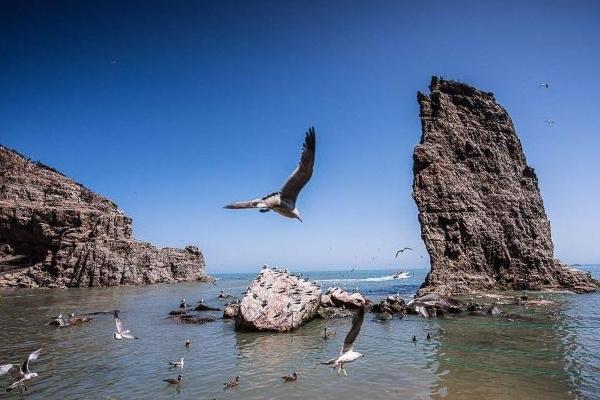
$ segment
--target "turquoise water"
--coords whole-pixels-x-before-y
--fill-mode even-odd
[[[600,348],[595,333],[600,327],[600,294],[579,295],[552,293],[530,293],[530,297],[551,300],[553,304],[524,308],[500,304],[500,308],[516,315],[510,318],[467,316],[427,320],[412,316],[381,323],[368,314],[355,348],[366,356],[347,367],[349,377],[339,376],[318,363],[337,354],[350,324],[350,319],[328,321],[314,320],[296,332],[287,334],[236,333],[232,322],[219,320],[203,325],[182,325],[166,317],[183,296],[191,303],[203,298],[206,304],[221,306],[216,297],[220,289],[236,295],[243,292],[255,274],[218,275],[218,286],[193,283],[136,287],[55,290],[3,290],[0,305],[0,363],[19,362],[31,351],[43,347],[40,360],[30,365],[40,376],[31,383],[24,397],[37,399],[315,399],[594,399],[600,389]],[[358,290],[374,300],[386,295],[399,293],[408,299],[424,279],[425,271],[410,271],[411,277],[405,280],[389,280],[390,271],[356,271],[352,274],[345,272],[310,272],[308,276],[321,282],[324,288],[335,286]],[[111,315],[98,315],[92,324],[62,329],[43,326],[46,320],[59,313],[102,311],[119,308],[126,326],[142,339],[134,341],[113,341],[114,322]],[[169,387],[161,380],[178,375],[167,368],[167,362],[181,357],[187,359],[180,388]],[[238,374],[242,382],[238,388],[224,391],[223,383]],[[297,383],[283,383],[280,377],[295,370],[300,374]],[[332,340],[324,341],[319,334],[325,326],[338,332]],[[1,391],[0,398],[18,398],[20,394]],[[10,378],[1,376],[0,384],[7,387]],[[589,267],[596,276],[600,275],[600,267]],[[193,340],[190,349],[184,347],[185,339]],[[411,339],[414,334],[419,339],[415,345]]]

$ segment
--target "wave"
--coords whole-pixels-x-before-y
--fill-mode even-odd
[[[393,277],[396,275],[392,275],[380,277],[358,278],[343,278],[321,279],[317,280],[317,282],[379,282],[395,280],[406,279],[411,278],[407,273],[406,275],[396,278]]]

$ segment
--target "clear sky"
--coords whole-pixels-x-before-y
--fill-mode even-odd
[[[513,118],[530,164],[536,168],[552,227],[557,256],[570,263],[600,263],[600,100],[600,2],[594,1],[326,1],[211,1],[1,1],[0,11],[0,142],[58,169],[114,201],[134,219],[134,236],[161,246],[181,246],[194,242],[204,251],[210,272],[253,270],[264,263],[305,270],[331,268],[425,267],[428,261],[420,236],[416,207],[411,196],[413,148],[420,136],[416,90],[426,91],[431,75],[460,80],[494,93]],[[297,163],[304,132],[311,124],[317,128],[316,172],[298,200],[304,223],[268,213],[222,209],[227,202],[253,198],[278,189]],[[393,258],[396,247],[406,245],[416,248],[397,263]],[[549,81],[550,90],[537,87]]]

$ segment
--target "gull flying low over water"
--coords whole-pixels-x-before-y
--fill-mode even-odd
[[[344,364],[352,362],[365,355],[354,351],[354,343],[360,331],[364,319],[365,309],[363,304],[357,311],[352,320],[352,326],[345,338],[343,346],[339,357],[331,359],[326,362],[323,362],[324,365],[333,365],[332,369],[337,369],[338,374],[342,371],[346,377],[347,373],[344,367]]]
[[[300,214],[296,206],[297,198],[300,192],[312,176],[315,157],[316,141],[315,131],[312,126],[306,134],[299,164],[290,176],[284,185],[281,191],[272,193],[262,198],[253,200],[233,203],[225,206],[228,209],[236,209],[257,208],[262,212],[274,211],[285,217],[297,219],[301,221]]]
[[[39,376],[38,374],[29,370],[29,362],[33,361],[38,359],[41,348],[30,354],[22,365],[14,364],[10,364],[0,365],[0,375],[3,375],[9,372],[14,381],[10,386],[6,388],[7,392],[19,387],[22,392],[23,387],[26,391],[27,389],[25,383],[26,381]]]
[[[123,323],[118,314],[116,310],[114,313],[114,317],[116,326],[116,330],[113,335],[114,339],[118,340],[129,339],[139,339],[130,332],[130,330],[124,330]]]

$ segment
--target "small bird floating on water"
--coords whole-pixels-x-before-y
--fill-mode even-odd
[[[186,299],[182,299],[181,298],[179,307],[182,308],[186,308],[187,306]]]
[[[426,339],[429,341],[430,339],[431,341],[431,337],[430,333],[427,333]]]
[[[182,379],[182,375],[180,373],[177,378],[171,378],[162,380],[170,385],[178,385],[181,383]]]
[[[53,318],[45,324],[49,326],[66,327],[69,325],[68,321],[64,319],[62,314],[57,315],[59,316]]]
[[[416,343],[417,341],[416,335],[413,335],[412,340],[412,341]]]
[[[327,329],[327,327],[325,327],[323,333],[323,338],[326,340],[336,335],[336,332],[332,330]]]
[[[282,379],[286,382],[292,382],[297,380],[297,372],[294,371],[291,375],[287,375],[282,377]]]
[[[342,371],[346,377],[347,373],[344,367],[344,364],[353,362],[364,355],[353,350],[355,340],[357,338],[364,320],[365,308],[363,304],[357,311],[352,320],[352,326],[345,338],[343,346],[339,357],[331,359],[321,364],[332,365],[332,369],[337,369],[338,374]]]
[[[234,377],[236,378],[231,378],[228,382],[224,384],[225,386],[224,390],[228,389],[229,388],[233,388],[239,386],[240,379],[239,376]]]
[[[123,323],[119,316],[117,311],[114,312],[114,317],[116,326],[116,330],[113,335],[114,339],[118,340],[129,339],[139,339],[130,332],[130,330],[124,330]]]
[[[298,167],[294,170],[284,185],[281,191],[272,193],[262,198],[253,200],[233,203],[225,206],[225,208],[232,209],[258,208],[262,212],[274,211],[285,217],[297,219],[301,221],[300,214],[296,206],[297,198],[300,192],[310,179],[312,175],[315,157],[316,145],[316,137],[314,128],[311,126],[306,134],[300,160]]]
[[[30,379],[38,377],[38,374],[30,371],[29,366],[29,362],[37,360],[39,356],[41,349],[39,349],[31,353],[22,365],[14,364],[10,364],[0,365],[0,375],[3,375],[9,372],[14,381],[10,386],[6,388],[7,392],[11,391],[18,387],[20,391],[27,390],[26,383]]]
[[[185,343],[185,346],[189,348],[191,344],[191,343],[190,339],[187,339]]]
[[[169,368],[171,369],[175,368],[176,369],[178,368],[183,369],[184,367],[184,359],[182,356],[179,361],[171,362],[169,362]]]

